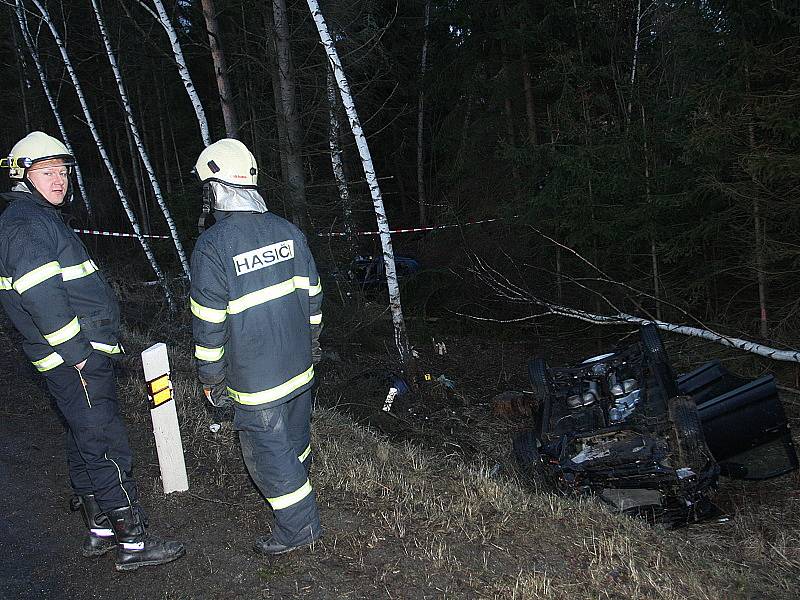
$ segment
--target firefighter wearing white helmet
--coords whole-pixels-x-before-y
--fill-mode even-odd
[[[74,162],[74,157],[62,142],[42,132],[33,131],[16,143],[7,157],[0,160],[0,167],[9,167],[9,178],[20,181],[13,189],[30,192],[35,195],[40,195],[48,202],[57,206],[69,201],[71,194],[69,179]]]
[[[200,235],[192,256],[191,308],[198,374],[207,399],[216,407],[234,406],[234,427],[238,430],[244,459],[253,480],[272,507],[274,519],[271,535],[256,539],[255,550],[264,555],[279,555],[314,543],[322,534],[316,499],[308,475],[311,461],[310,415],[313,396],[314,364],[320,359],[319,336],[322,326],[322,292],[318,272],[304,235],[296,226],[270,212],[256,188],[258,168],[251,152],[239,140],[223,139],[205,148],[196,162],[195,171],[204,185],[204,210],[213,210],[216,222]]]
[[[183,544],[159,540],[146,534],[137,499],[137,486],[131,475],[132,459],[126,428],[118,409],[116,384],[111,358],[123,352],[119,343],[120,313],[115,294],[77,236],[64,222],[59,211],[69,194],[69,176],[74,160],[63,143],[41,132],[33,132],[18,142],[0,165],[9,169],[14,188],[2,198],[10,203],[0,216],[0,304],[24,339],[22,348],[37,371],[41,372],[68,427],[66,438],[70,485],[74,491],[73,508],[82,512],[87,528],[81,554],[90,558],[117,549],[116,569],[125,570],[168,562],[184,555]]]

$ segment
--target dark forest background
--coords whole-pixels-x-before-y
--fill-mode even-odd
[[[533,296],[602,313],[610,307],[678,322],[705,323],[778,344],[797,345],[800,281],[800,10],[795,0],[558,0],[485,2],[477,0],[343,0],[321,3],[337,45],[373,155],[392,229],[500,218],[499,222],[425,234],[395,236],[396,250],[417,257],[423,266],[455,281],[444,295],[458,311],[497,318],[527,316],[535,309],[486,282],[470,281],[467,266],[479,260]],[[300,223],[314,242],[320,262],[330,273],[343,268],[353,255],[345,240],[314,235],[344,229],[343,209],[331,168],[325,55],[305,1],[286,1],[306,203],[298,207],[280,160],[285,150],[278,127],[284,108],[275,92],[276,58],[273,8],[269,2],[216,0],[217,38],[225,56],[238,137],[252,149],[261,167],[261,183],[269,208]],[[103,0],[101,7],[139,126],[184,243],[191,248],[201,191],[189,172],[203,146],[191,104],[180,81],[165,31],[148,11],[151,1]],[[166,230],[130,139],[118,93],[89,1],[49,1],[45,4],[65,40],[102,136],[142,222],[155,234]],[[131,231],[91,137],[59,53],[35,6],[22,2],[48,78],[86,178],[98,229]],[[2,152],[33,128],[58,136],[54,118],[20,34],[13,2],[0,3]],[[219,92],[200,0],[165,0],[216,140],[226,135]],[[352,136],[340,110],[344,164],[354,202],[353,225],[356,230],[375,230],[375,215]],[[175,276],[180,270],[166,241],[157,250]],[[422,180],[418,173],[418,126],[422,98]],[[361,253],[377,253],[377,242],[365,236],[358,239]],[[114,247],[141,254],[133,243],[114,241]],[[88,223],[87,215],[76,205],[76,219]]]

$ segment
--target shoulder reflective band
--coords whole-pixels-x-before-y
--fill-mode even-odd
[[[313,365],[304,372],[296,376],[282,384],[273,388],[253,393],[247,393],[241,392],[228,388],[228,392],[231,398],[240,404],[251,405],[258,405],[276,401],[286,396],[297,389],[310,382],[314,376]]]
[[[11,290],[12,288],[12,282],[13,284],[12,278],[6,277],[0,277],[0,290]]]
[[[299,462],[303,462],[307,459],[311,452],[311,447],[310,445],[306,447],[306,449],[298,456]]]
[[[61,269],[58,261],[52,261],[32,270],[17,279],[13,284],[13,288],[20,294],[28,290],[53,276],[60,275]]]
[[[193,315],[202,320],[213,323],[221,323],[225,321],[227,314],[226,309],[214,309],[203,306],[195,301],[193,298],[190,298],[190,307]]]
[[[172,384],[169,377],[168,373],[148,382],[148,396],[151,402],[153,409],[172,399]]]
[[[43,335],[45,339],[51,346],[55,346],[67,342],[78,334],[81,330],[77,316],[67,324],[52,333]]]
[[[321,324],[322,322],[322,314],[319,314],[315,315],[311,315],[309,320],[310,324],[315,325]]]
[[[308,479],[306,482],[297,490],[288,494],[272,498],[266,498],[273,510],[278,510],[287,508],[301,501],[312,492],[312,487]]]
[[[118,344],[111,346],[113,345],[92,341],[90,343],[93,348],[97,350],[111,355],[123,353],[122,347]]]
[[[54,368],[64,363],[63,358],[58,354],[54,352],[47,356],[41,359],[32,362],[33,366],[40,372],[44,372]]]
[[[90,259],[80,264],[61,268],[61,274],[63,281],[68,281],[78,279],[89,275],[97,271],[98,269],[94,262]]]
[[[224,354],[224,347],[214,348],[208,348],[197,345],[195,347],[195,356],[197,359],[209,362],[215,362],[220,360]]]

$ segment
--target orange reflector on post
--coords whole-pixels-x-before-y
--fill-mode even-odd
[[[150,394],[154,395],[161,391],[170,387],[169,374],[165,374],[152,381],[148,382],[150,389]]]
[[[148,397],[151,402],[151,408],[155,408],[172,399],[172,385],[169,377],[169,373],[157,377],[156,379],[147,382],[148,388]]]
[[[171,390],[167,388],[153,395],[151,399],[154,407],[156,407],[167,401],[172,399],[172,395]]]

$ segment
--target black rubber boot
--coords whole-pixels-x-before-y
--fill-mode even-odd
[[[115,548],[116,544],[111,524],[101,510],[94,495],[74,496],[71,503],[71,510],[76,511],[80,510],[88,531],[81,548],[81,554],[85,557],[98,557]]]
[[[105,512],[112,524],[117,546],[117,557],[114,568],[119,571],[134,570],[142,566],[148,566],[164,564],[177,559],[185,554],[184,545],[180,542],[162,540],[154,536],[148,535],[139,509],[130,507],[123,507]]]
[[[312,545],[322,537],[323,531],[321,530],[313,532],[311,526],[306,526],[306,537],[299,543],[288,545],[277,541],[271,536],[257,538],[253,549],[259,554],[270,556],[275,556],[285,554]]]

